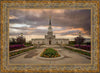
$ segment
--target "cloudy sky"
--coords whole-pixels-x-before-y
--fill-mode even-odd
[[[9,26],[10,30],[10,36],[16,36],[20,34],[21,33],[23,33],[25,35],[32,36],[29,38],[43,38],[46,33],[47,33],[48,29],[49,20],[49,16],[51,16],[52,23],[53,33],[57,36],[55,37],[61,38],[65,38],[77,36],[79,32],[81,32],[83,36],[88,37],[90,37],[90,31],[91,19],[90,14],[91,16],[91,11],[87,9],[83,10],[79,9],[76,10],[76,9],[71,10],[73,9],[11,9],[9,13],[10,13],[9,16],[9,22],[10,28]]]

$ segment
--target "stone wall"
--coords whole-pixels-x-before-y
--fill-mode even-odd
[[[64,44],[68,44],[69,42],[69,40],[67,39],[50,39],[52,40],[46,39],[32,39],[32,44],[38,44],[51,45]],[[50,41],[51,41],[51,42],[50,43]]]

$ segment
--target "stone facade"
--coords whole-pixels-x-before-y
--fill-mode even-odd
[[[46,34],[44,39],[32,39],[32,44],[38,44],[51,45],[64,44],[68,44],[69,43],[69,39],[56,39],[56,37],[53,33],[51,23],[51,18],[49,21],[49,25],[47,34]]]

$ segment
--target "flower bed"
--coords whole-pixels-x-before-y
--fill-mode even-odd
[[[49,58],[61,57],[60,56],[57,51],[51,48],[47,48],[47,50],[46,48],[40,56],[42,57]]]
[[[15,45],[10,45],[9,47],[10,51],[22,48],[26,47],[23,45],[25,44],[19,44]]]
[[[10,56],[13,56],[24,52],[29,51],[35,48],[28,48],[28,49],[17,51],[10,53]]]
[[[91,54],[87,52],[83,52],[85,51],[75,49],[69,48],[66,47],[65,49],[71,50],[71,51],[80,53],[81,54],[88,55],[86,56],[91,56]]]
[[[90,51],[91,50],[91,46],[89,45],[82,45],[78,46],[80,45],[75,45],[74,47],[86,50]]]

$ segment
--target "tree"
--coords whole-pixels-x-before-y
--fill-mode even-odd
[[[26,43],[25,42],[25,38],[21,37],[18,37],[17,39],[17,43],[22,44]]]
[[[75,41],[69,41],[69,44],[75,44]]]
[[[83,37],[79,36],[80,37],[76,37],[75,40],[76,43],[79,44],[79,48],[80,46],[84,41],[85,39]]]
[[[12,45],[17,43],[15,38],[11,38],[10,43],[11,45],[12,43]]]
[[[86,42],[87,45],[91,45],[91,42]]]
[[[26,40],[23,36],[22,32],[21,35],[17,37],[17,43],[21,44],[25,44]]]

